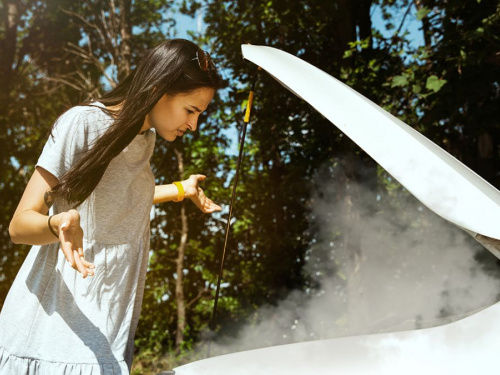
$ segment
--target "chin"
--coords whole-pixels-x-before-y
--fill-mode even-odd
[[[167,134],[160,134],[161,137],[167,141],[171,142],[175,140],[177,137],[177,135]]]

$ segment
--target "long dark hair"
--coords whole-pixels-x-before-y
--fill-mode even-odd
[[[116,157],[134,138],[140,131],[144,123],[145,117],[164,94],[173,95],[181,93],[188,93],[199,88],[206,87],[217,89],[221,87],[222,80],[212,61],[196,44],[184,39],[172,39],[164,42],[146,53],[134,71],[111,91],[98,100],[105,106],[112,106],[121,104],[121,108],[116,114],[116,119],[110,127],[69,171],[61,178],[59,184],[52,189],[52,193],[74,204],[79,205],[91,194],[101,179],[112,159]],[[198,60],[200,54],[208,58],[208,66],[200,67]]]

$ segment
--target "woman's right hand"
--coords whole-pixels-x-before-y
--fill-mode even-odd
[[[86,261],[83,257],[83,231],[80,225],[80,214],[74,209],[56,214],[50,220],[47,215],[52,204],[50,192],[58,183],[58,179],[42,167],[37,167],[30,179],[9,226],[9,232],[12,242],[17,244],[38,245],[47,245],[56,242],[54,234],[58,237],[61,248],[67,260],[73,268],[82,274],[84,278],[94,274],[94,265]],[[51,231],[47,226],[51,224]]]
[[[95,266],[84,259],[83,244],[83,230],[80,225],[80,216],[78,210],[72,209],[67,212],[61,213],[58,228],[58,230],[61,248],[67,260],[73,268],[81,273],[85,279],[88,275],[93,276]]]

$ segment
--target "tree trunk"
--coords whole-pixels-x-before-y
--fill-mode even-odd
[[[4,30],[4,38],[0,40],[0,121],[0,162],[4,165],[9,162],[10,149],[7,134],[8,115],[9,107],[8,103],[10,103],[9,97],[14,76],[12,68],[15,60],[16,52],[17,31],[19,20],[19,10],[16,1],[4,1],[4,10],[0,22],[0,27]]]
[[[337,0],[335,4],[335,8],[333,16],[333,32],[332,36],[334,40],[334,54],[338,64],[342,66],[352,66],[352,58],[344,58],[344,53],[349,47],[349,43],[358,40],[364,40],[371,35],[371,21],[370,10],[373,0]],[[372,41],[370,40],[369,49],[371,49]]]
[[[349,42],[356,41],[356,33],[355,14],[353,14],[353,8],[350,0],[338,0],[336,3],[336,8],[333,17],[333,28],[334,50],[335,59],[339,65],[350,64],[343,57],[345,52],[349,47]]]
[[[364,40],[368,37],[372,36],[372,26],[370,10],[373,0],[356,0],[351,3],[352,5],[352,11],[354,14],[354,18],[356,22],[357,30],[357,34],[360,40]],[[370,50],[372,45],[372,41],[370,39]]]
[[[3,40],[0,40],[0,81],[2,85],[2,95],[8,95],[9,91],[10,83],[12,79],[12,68],[15,58],[16,49],[17,31],[19,20],[19,10],[16,1],[6,1],[4,5],[5,8],[3,13],[1,22],[3,27],[2,27],[5,31]],[[6,103],[3,100],[2,103]]]
[[[132,53],[131,52],[131,39],[132,33],[130,19],[131,4],[131,0],[119,0],[120,13],[120,17],[119,30],[121,42],[120,45],[120,56],[118,60],[118,81],[120,81],[127,76],[130,72],[131,68],[130,66]]]
[[[186,326],[186,304],[184,292],[183,278],[184,262],[185,252],[188,239],[188,222],[184,202],[181,203],[181,234],[176,263],[176,274],[177,274],[175,291],[177,307],[177,326],[175,343],[177,352],[179,350],[184,338],[184,333]],[[179,175],[183,176],[184,170],[182,152],[175,150],[178,162],[178,167]]]

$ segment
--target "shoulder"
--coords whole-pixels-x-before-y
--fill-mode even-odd
[[[74,124],[97,121],[108,121],[112,118],[103,110],[104,106],[97,104],[92,103],[88,105],[81,105],[70,108],[59,117],[56,122],[56,126],[61,126],[61,124],[72,123]]]
[[[61,115],[54,124],[53,135],[58,135],[69,134],[74,135],[79,134],[92,137],[103,133],[110,125],[113,120],[111,116],[102,110],[103,106],[91,104],[89,105],[81,105],[73,107],[68,110]]]

